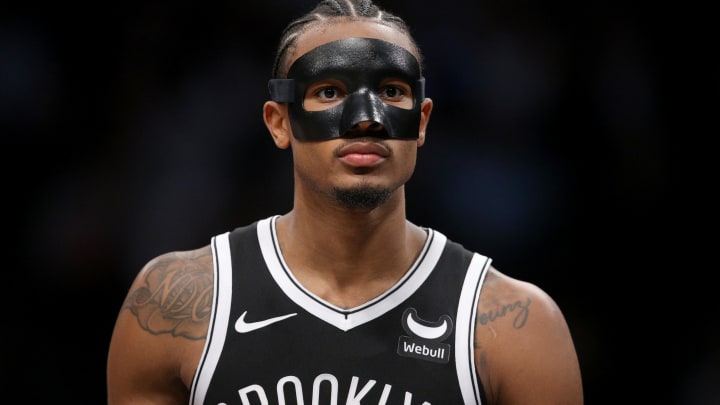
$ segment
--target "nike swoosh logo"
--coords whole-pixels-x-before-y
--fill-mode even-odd
[[[247,313],[245,310],[237,320],[235,324],[235,330],[240,333],[247,333],[267,326],[291,317],[297,315],[297,313],[293,313],[281,316],[275,317],[260,321],[254,322],[249,322],[245,321],[245,317]]]

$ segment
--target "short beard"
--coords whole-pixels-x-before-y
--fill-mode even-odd
[[[388,201],[391,195],[391,191],[388,189],[382,189],[367,187],[358,187],[354,188],[333,188],[333,195],[336,201],[342,206],[346,208],[375,208]]]

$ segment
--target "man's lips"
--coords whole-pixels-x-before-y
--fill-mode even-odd
[[[378,164],[390,155],[390,150],[381,144],[374,142],[352,142],[339,149],[337,155],[341,161],[352,166],[372,166]]]

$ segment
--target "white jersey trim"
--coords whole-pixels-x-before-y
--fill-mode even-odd
[[[294,302],[318,318],[344,331],[349,330],[377,318],[394,308],[412,295],[423,283],[433,270],[443,251],[447,240],[445,236],[439,232],[429,229],[427,238],[421,254],[402,279],[386,292],[380,296],[360,306],[349,309],[340,308],[326,301],[303,287],[293,275],[283,257],[278,242],[275,224],[278,216],[273,216],[259,221],[257,228],[258,238],[264,259],[273,278],[284,293]]]
[[[474,252],[462,289],[458,307],[455,343],[455,352],[456,368],[461,390],[465,405],[481,405],[480,391],[474,355],[475,329],[475,322],[480,293],[483,282],[491,263],[491,259]]]
[[[204,403],[211,379],[220,357],[225,341],[230,315],[232,291],[232,265],[229,238],[229,232],[211,238],[211,242],[214,264],[214,291],[211,314],[208,332],[200,362],[191,388],[190,405],[200,405]]]

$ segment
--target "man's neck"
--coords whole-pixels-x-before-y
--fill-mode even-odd
[[[277,230],[282,254],[292,273],[304,287],[331,303],[343,307],[353,307],[368,301],[385,291],[397,282],[414,263],[426,240],[426,234],[424,230],[406,220],[404,209],[381,207],[365,212],[342,210],[330,210],[323,213],[295,208],[277,221]]]

